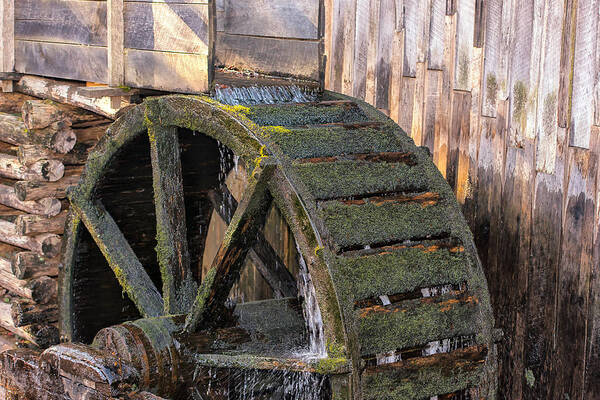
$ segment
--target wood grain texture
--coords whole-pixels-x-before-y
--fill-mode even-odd
[[[428,69],[443,70],[444,68],[444,44],[445,22],[445,14],[446,0],[431,0],[431,13],[429,28],[428,57]]]
[[[124,7],[124,47],[134,49],[176,52],[208,55],[209,39],[209,6],[205,4],[126,3]]]
[[[552,0],[545,3],[544,29],[542,41],[542,49],[538,95],[537,119],[536,170],[550,174],[554,173],[556,159],[558,123],[558,94],[560,81],[561,31],[554,27],[562,26],[564,13],[564,0]]]
[[[272,75],[287,76],[292,76],[315,80],[319,80],[319,43],[315,41],[250,37],[218,33],[216,47],[216,64],[234,68],[247,69]]]
[[[405,32],[403,73],[403,76],[410,77],[416,77],[416,65],[418,57],[418,36],[422,29],[419,25],[420,20],[419,15],[420,5],[421,1],[417,0],[404,0],[404,28]]]
[[[558,115],[559,127],[566,128],[569,126],[570,120],[572,93],[572,81],[573,65],[575,46],[576,23],[577,13],[576,0],[565,0],[564,15],[562,30],[560,71],[560,81],[558,101],[559,108]]]
[[[369,31],[371,19],[370,16],[370,0],[356,0],[356,19],[355,40],[353,82],[353,96],[364,99],[366,94],[367,68],[367,63],[369,52],[371,45],[369,41]]]
[[[14,56],[14,0],[0,0],[0,34],[2,38],[0,42],[0,68],[1,72],[12,72],[14,69],[15,54]],[[13,85],[11,81],[2,81],[0,84],[2,91],[7,92],[12,91],[12,87]]]
[[[352,95],[353,83],[353,74],[354,70],[353,66],[354,54],[354,47],[356,12],[356,6],[357,0],[345,0],[341,2],[340,11],[340,19],[338,23],[341,24],[342,42],[337,44],[343,49],[342,58],[341,92],[348,95]]]
[[[454,89],[469,91],[471,79],[471,64],[473,44],[475,13],[475,4],[474,0],[459,0],[457,6],[456,52],[455,54]]]
[[[125,54],[125,85],[129,86],[187,93],[200,93],[209,90],[207,57],[203,55],[161,52],[126,49]]]
[[[381,0],[380,6],[379,31],[379,35],[377,44],[376,93],[376,100],[375,104],[377,108],[389,111],[389,96],[391,73],[391,55],[395,31],[395,15],[393,11],[395,8],[394,0]]]
[[[15,70],[22,73],[77,80],[104,83],[108,82],[107,57],[107,47],[82,46],[67,44],[15,40]]]
[[[124,82],[124,20],[123,13],[124,9],[123,0],[107,0],[107,18],[108,40],[108,84],[111,86],[122,86]]]
[[[485,24],[485,41],[484,74],[482,92],[483,97],[481,114],[485,116],[496,117],[496,111],[497,97],[499,93],[500,78],[499,73],[502,39],[502,10],[504,1],[500,0],[491,0],[487,2]]]
[[[255,36],[261,36],[304,39],[318,39],[319,0],[306,0],[302,1],[288,0],[226,0],[224,3],[223,30],[228,33]]]
[[[17,0],[15,4],[15,35],[17,39],[42,41],[100,46],[107,46],[107,1],[57,0]]]
[[[369,0],[370,8],[370,19],[368,35],[368,43],[369,43],[367,55],[367,72],[365,88],[365,100],[371,104],[375,104],[376,100],[377,74],[376,75],[377,61],[377,46],[372,45],[378,42],[379,32],[379,26],[380,0]]]
[[[598,0],[577,0],[576,32],[574,58],[572,105],[570,120],[570,145],[589,149],[591,128],[594,118],[594,107],[593,103],[596,73],[596,41],[598,25],[598,11],[599,4]]]

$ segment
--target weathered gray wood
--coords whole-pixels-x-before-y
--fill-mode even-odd
[[[0,0],[0,36],[2,39],[0,42],[0,72],[13,72],[14,68],[14,0]],[[0,89],[5,92],[11,92],[13,87],[12,81],[2,81],[0,84]]]
[[[111,119],[115,119],[118,110],[131,104],[126,101],[121,101],[120,107],[113,107],[109,98],[102,98],[100,99],[92,98],[78,94],[78,90],[79,86],[69,82],[65,82],[52,79],[32,76],[24,76],[16,85],[16,90],[39,98],[48,99],[78,107],[97,113]]]
[[[7,178],[25,180],[35,182],[49,181],[53,182],[58,180],[64,176],[64,166],[60,161],[54,160],[40,160],[28,166],[21,164],[16,156],[0,153],[0,175]]]
[[[16,0],[15,5],[15,35],[17,39],[101,46],[107,46],[107,14],[106,1],[54,0]]]
[[[471,65],[473,44],[475,13],[475,2],[472,0],[459,0],[457,6],[457,14],[456,43],[456,52],[454,66],[454,89],[470,91],[471,75]]]
[[[86,46],[17,40],[15,40],[15,68],[16,72],[76,80],[103,83],[107,83],[108,79],[107,60],[107,47]]]
[[[139,3],[124,2],[124,47],[133,49],[165,51],[208,55],[209,35],[209,6],[205,4],[140,3]]]
[[[443,60],[444,56],[444,40],[445,18],[446,0],[431,0],[431,16],[429,28],[428,57],[428,69],[440,70],[444,69],[444,64]]]
[[[418,18],[418,22],[417,51],[417,62],[421,62],[423,63],[427,60],[428,54],[428,47],[430,27],[431,0],[419,0]]]
[[[78,88],[78,93],[83,96],[94,98],[111,97],[130,96],[139,92],[134,89],[125,88],[121,87],[99,86],[87,86]]]
[[[416,77],[416,65],[418,57],[418,36],[421,29],[419,29],[419,8],[421,1],[417,0],[404,0],[404,27],[405,31],[403,74],[403,76],[410,77]]]
[[[38,144],[62,153],[66,153],[75,146],[76,138],[67,121],[58,121],[43,129],[28,130],[20,117],[10,114],[0,113],[0,141],[16,145]]]
[[[503,0],[488,0],[486,9],[485,28],[484,72],[482,94],[482,115],[492,117],[496,116],[497,97],[499,93],[500,78],[499,73],[502,38],[502,20]]]
[[[228,227],[223,241],[214,259],[209,273],[200,287],[192,308],[186,320],[185,331],[190,332],[195,331],[199,324],[210,324],[217,321],[213,319],[208,321],[209,316],[217,316],[219,311],[224,307],[225,301],[233,285],[237,280],[248,253],[256,240],[256,233],[263,224],[271,199],[267,186],[267,182],[271,177],[275,167],[271,165],[256,173],[256,177],[247,186],[240,202]]]
[[[379,32],[379,28],[380,0],[369,0],[370,9],[369,18],[370,19],[368,35],[368,43],[369,43],[367,55],[367,59],[365,93],[365,101],[371,104],[375,104],[376,100],[377,76],[376,72],[378,59],[377,52],[378,47],[373,44],[378,42]],[[336,60],[331,60],[331,62],[340,62]]]
[[[156,209],[157,255],[163,283],[163,294],[165,314],[175,314],[187,312],[191,306],[196,290],[190,267],[190,256],[188,248],[182,173],[178,131],[177,127],[165,127],[158,125],[152,125],[147,128],[150,140],[155,209]]]
[[[124,18],[124,7],[123,0],[106,0],[107,13],[108,65],[108,84],[112,86],[120,86],[124,84],[124,37],[125,33]]]
[[[598,0],[577,0],[577,15],[573,77],[572,107],[571,111],[569,144],[576,147],[589,148],[590,142],[591,128],[594,118],[594,107],[593,103],[596,72],[596,38],[598,26],[598,9],[600,5]]]
[[[28,129],[43,129],[58,121],[67,121],[67,125],[79,127],[97,123],[106,122],[106,119],[98,115],[82,109],[78,107],[74,107],[67,104],[58,103],[48,100],[27,100],[23,102],[21,109],[21,115],[25,124]]]
[[[380,3],[379,34],[377,45],[377,54],[376,83],[376,97],[375,106],[379,109],[389,110],[389,99],[391,72],[391,63],[390,56],[395,34],[395,16],[392,11],[395,6],[394,0],[381,0]]]
[[[298,1],[294,0],[262,0],[258,1],[236,0],[229,0],[225,2],[223,28],[226,33],[259,36],[306,39],[318,39],[319,0]]]
[[[66,198],[66,192],[69,187],[77,185],[81,172],[80,168],[74,171],[68,169],[67,172],[63,178],[55,182],[44,182],[18,181],[14,183],[13,188],[16,198],[23,202],[39,200],[46,198],[50,198],[61,199]]]
[[[541,69],[538,93],[536,159],[536,170],[550,174],[554,173],[556,160],[558,121],[558,94],[560,81],[561,35],[561,30],[554,28],[563,24],[564,8],[564,0],[549,0],[545,5],[544,28],[542,43]]]
[[[59,236],[54,234],[42,234],[35,236],[26,236],[17,234],[15,224],[4,220],[0,220],[0,241],[15,246],[33,251],[43,256],[53,258],[60,252],[61,240]]]
[[[38,215],[54,216],[61,212],[61,204],[59,200],[54,198],[43,198],[36,201],[21,201],[17,196],[13,187],[6,185],[0,184],[0,204],[30,213]]]
[[[61,264],[61,258],[57,257],[50,259],[41,256],[35,252],[21,251],[14,254],[12,258],[12,273],[19,279],[33,278],[43,276],[57,276],[59,267]]]
[[[216,54],[216,65],[251,70],[271,75],[284,75],[310,79],[315,81],[319,79],[319,42],[315,41],[268,38],[242,36],[217,33]]]
[[[139,261],[114,220],[101,204],[92,205],[85,200],[71,199],[71,206],[80,217],[109,264],[122,287],[144,317],[155,317],[161,315],[163,311],[163,300],[160,293],[155,286]]]
[[[126,49],[125,60],[125,82],[126,86],[147,88],[185,93],[196,93],[205,92],[209,90],[208,75],[208,57],[204,55],[162,52]]]
[[[370,10],[370,0],[356,0],[356,19],[354,59],[353,64],[354,68],[353,75],[353,96],[360,98],[364,98],[366,93],[367,65],[369,50],[372,46],[369,40]]]
[[[91,145],[83,143],[77,143],[71,151],[64,154],[55,152],[40,145],[20,145],[17,150],[17,156],[20,162],[26,165],[30,165],[40,160],[49,159],[54,159],[60,161],[66,165],[80,165],[85,164]]]
[[[295,280],[277,253],[268,242],[260,230],[257,234],[257,239],[249,254],[250,258],[262,276],[272,289],[277,297],[297,297],[297,286]],[[223,185],[220,191],[211,191],[209,194],[214,209],[225,223],[229,225],[238,206],[237,201],[229,191],[227,186]]]
[[[525,136],[527,130],[528,114],[528,100],[532,87],[535,83],[530,82],[531,59],[532,53],[532,43],[534,19],[534,6],[533,2],[517,2],[515,9],[515,21],[513,47],[511,53],[510,76],[509,80],[510,84],[510,116],[509,120],[510,132],[510,141],[512,146],[520,146]]]
[[[29,235],[43,233],[49,233],[62,234],[64,230],[64,226],[66,221],[67,211],[66,209],[59,214],[53,217],[49,217],[37,215],[19,215],[15,220],[16,231],[21,235]]]

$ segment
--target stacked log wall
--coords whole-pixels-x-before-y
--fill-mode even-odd
[[[105,117],[74,107],[18,93],[4,93],[0,101],[0,296],[0,327],[10,332],[19,338],[42,347],[58,343],[58,332],[57,279],[61,261],[61,245],[68,205],[66,198],[67,189],[77,183],[89,151],[96,143],[111,121]]]
[[[600,397],[600,240],[599,233],[600,216],[598,162],[600,151],[600,2],[596,0],[507,1],[503,0],[324,0],[325,24],[326,88],[362,98],[393,118],[412,136],[417,145],[428,146],[438,167],[454,189],[475,237],[488,279],[497,324],[504,332],[500,350],[499,398],[556,398],[589,399]]]

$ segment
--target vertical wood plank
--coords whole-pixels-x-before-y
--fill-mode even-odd
[[[365,100],[370,104],[375,104],[377,87],[377,68],[378,46],[374,44],[378,43],[379,31],[379,20],[380,0],[369,0],[370,8],[369,21],[368,41],[367,66],[366,89]]]
[[[542,44],[543,20],[544,16],[544,5],[547,0],[534,0],[533,13],[533,23],[531,51],[531,57],[529,75],[529,80],[530,92],[528,93],[527,116],[525,135],[528,139],[534,139],[536,136],[538,98],[537,94],[539,85],[540,63]]]
[[[456,22],[456,16],[445,16],[444,43],[444,58],[442,74],[442,80],[440,104],[440,108],[436,118],[436,139],[434,145],[435,149],[434,154],[434,162],[444,177],[447,177],[448,150],[451,109],[453,73],[453,65],[452,61],[454,57]]]
[[[404,27],[405,31],[404,40],[404,53],[403,76],[410,77],[416,77],[416,65],[418,57],[419,14],[419,0],[404,0]]]
[[[414,94],[412,118],[412,123],[410,135],[417,146],[421,146],[423,138],[423,126],[424,110],[426,78],[426,64],[423,62],[418,62],[417,65],[416,84]]]
[[[349,95],[352,95],[353,91],[353,82],[355,41],[354,43],[356,24],[356,8],[357,0],[344,0],[342,18],[340,21],[343,31],[343,40],[342,83],[341,88],[342,93]]]
[[[566,135],[565,129],[561,128],[557,134],[557,138],[561,143],[554,154],[556,159],[553,163],[555,167],[553,173],[540,172],[536,174],[534,186],[534,199],[532,215],[531,258],[528,281],[528,295],[526,337],[524,352],[525,356],[525,368],[531,371],[536,383],[532,386],[524,385],[524,394],[526,398],[550,398],[549,390],[551,386],[551,380],[550,367],[553,356],[553,336],[556,318],[557,318],[555,304],[556,300],[557,278],[561,264],[560,259],[561,236],[563,216],[564,156],[563,152]]]
[[[428,68],[435,70],[442,70],[444,66],[443,64],[444,60],[444,40],[445,18],[445,12],[446,0],[431,0],[431,6],[429,30],[428,55]]]
[[[125,78],[124,59],[124,15],[123,0],[107,0],[107,14],[108,36],[108,84],[115,87],[122,86]]]
[[[471,79],[471,64],[473,44],[475,9],[475,0],[459,0],[457,6],[457,18],[456,45],[455,66],[454,85],[454,89],[469,91]]]
[[[534,17],[534,6],[533,2],[517,2],[516,4],[515,15],[515,22],[514,39],[511,53],[510,76],[509,80],[510,86],[510,139],[513,146],[521,147],[527,128],[527,121],[530,89],[531,89],[529,77],[530,77],[532,44]]]
[[[2,39],[0,42],[0,72],[10,72],[14,71],[14,63],[15,65],[14,55],[14,0],[0,0],[0,36]],[[3,92],[12,92],[12,81],[1,81],[0,85]]]
[[[484,86],[482,90],[482,115],[492,117],[496,117],[496,107],[500,76],[499,75],[502,40],[502,20],[503,0],[490,0],[487,2],[485,24],[485,41],[484,74]]]
[[[560,80],[558,102],[558,115],[559,127],[567,128],[570,121],[572,85],[572,78],[575,42],[577,7],[577,0],[565,0],[564,16],[563,20],[562,33],[560,73]]]
[[[430,28],[431,0],[420,0],[418,10],[417,35],[417,62],[425,62],[427,58],[428,54],[428,48]]]
[[[574,60],[572,105],[570,123],[570,145],[589,149],[591,128],[594,118],[594,108],[593,104],[596,68],[596,41],[598,25],[598,10],[599,4],[598,0],[577,0],[577,15]]]
[[[595,89],[594,98],[595,114],[594,125],[600,126],[600,5],[598,8],[598,14],[597,18],[598,22],[596,44],[596,60],[595,83]]]
[[[588,314],[586,348],[584,394],[583,398],[592,398],[600,392],[600,275],[597,270],[600,262],[600,191],[596,189],[593,240],[592,258],[593,266],[591,278],[589,295],[590,303],[588,307]],[[600,154],[599,144],[600,142],[600,128],[595,127],[592,131],[592,150],[596,155]],[[600,184],[600,168],[596,177],[596,187],[599,188]]]
[[[332,53],[333,27],[333,6],[334,0],[324,0],[324,39],[323,37],[324,45],[324,56],[326,60],[324,84],[325,88],[332,88],[332,77],[333,69],[332,67],[335,60]],[[217,20],[220,18],[217,10]]]
[[[391,72],[390,65],[395,29],[395,0],[380,0],[379,33],[377,48],[377,65],[376,72],[377,76],[376,80],[377,84],[376,100],[375,104],[378,109],[389,110],[389,92]]]
[[[481,48],[484,42],[485,28],[485,20],[486,14],[485,10],[487,7],[487,2],[484,2],[484,0],[476,0],[475,5],[475,14],[473,46],[477,48]]]
[[[400,85],[399,114],[398,125],[408,134],[411,132],[413,120],[413,107],[415,88],[417,83],[415,78],[406,77],[402,77]]]
[[[546,5],[542,43],[541,68],[538,94],[537,123],[536,164],[536,170],[550,174],[554,173],[556,159],[558,122],[558,93],[560,81],[561,31],[555,27],[562,26],[564,13],[564,0],[548,0]]]
[[[396,31],[394,35],[394,39],[392,47],[391,66],[391,76],[389,100],[390,116],[394,121],[399,122],[401,113],[400,106],[401,91],[403,66],[402,62],[403,58],[404,30],[400,31]]]
[[[428,147],[433,156],[435,149],[435,143],[437,131],[436,128],[437,115],[441,105],[442,81],[442,72],[435,70],[426,70],[425,87],[425,94],[423,132],[422,145]]]
[[[370,9],[370,0],[356,0],[356,22],[354,60],[353,96],[363,99],[365,98],[366,90],[367,68],[367,62],[370,44],[369,39]]]
[[[589,150],[573,147],[568,147],[568,169],[565,174],[567,185],[564,207],[565,211],[561,252],[561,265],[559,274],[557,320],[555,335],[556,339],[553,364],[554,373],[552,382],[553,394],[561,396],[566,393],[570,398],[582,398],[584,377],[585,337],[587,330],[587,310],[591,264],[587,258],[593,235],[593,228],[591,223],[594,219],[597,170],[597,154]]]
[[[345,0],[332,0],[331,47],[331,75],[330,82],[328,87],[337,92],[342,92],[343,67],[344,45],[343,15]]]

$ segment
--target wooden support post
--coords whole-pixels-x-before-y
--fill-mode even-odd
[[[107,7],[108,46],[108,80],[109,86],[116,87],[124,85],[124,11],[123,0],[107,0]],[[112,96],[110,99],[112,108],[119,109],[121,102],[121,96]]]
[[[0,0],[0,72],[13,72],[14,66],[14,0]],[[0,82],[0,86],[3,92],[12,92],[13,88],[13,84],[12,80],[4,80]]]

